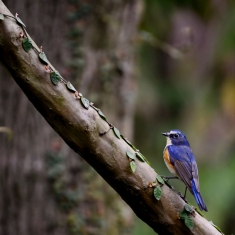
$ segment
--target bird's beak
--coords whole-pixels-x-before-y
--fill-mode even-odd
[[[167,132],[161,134],[165,136],[168,137],[169,135],[169,133]]]

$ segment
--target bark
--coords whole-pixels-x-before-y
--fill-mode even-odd
[[[137,167],[136,172],[132,173],[129,165],[129,161],[126,156],[126,151],[128,150],[133,152],[132,148],[122,139],[118,139],[111,130],[101,137],[99,133],[108,129],[108,124],[100,117],[96,111],[90,107],[88,110],[84,108],[79,100],[75,99],[73,93],[69,92],[61,82],[55,87],[51,82],[49,76],[44,67],[39,60],[37,55],[32,49],[28,54],[23,50],[19,36],[21,29],[13,20],[6,19],[0,22],[0,60],[4,67],[6,67],[16,82],[32,103],[45,119],[73,150],[78,153],[110,184],[130,206],[136,214],[159,234],[220,234],[207,220],[196,213],[193,219],[195,226],[193,230],[189,230],[179,218],[179,214],[182,210],[185,203],[177,194],[165,185],[162,188],[163,194],[159,202],[153,196],[153,189],[147,187],[148,183],[156,180],[156,172],[148,164],[136,160]],[[8,14],[10,13],[0,1],[0,12]]]
[[[0,71],[0,124],[10,127],[14,133],[14,137],[10,142],[1,134],[0,139],[0,151],[1,155],[0,174],[0,191],[4,192],[0,197],[0,234],[6,235],[51,234],[131,234],[133,227],[133,212],[120,197],[88,164],[66,145],[40,115],[14,82],[5,71]],[[138,9],[139,1],[130,2],[124,1],[113,2],[107,1],[65,1],[49,2],[45,0],[33,2],[29,0],[16,1],[12,0],[6,0],[5,2],[13,12],[17,12],[23,21],[27,23],[27,29],[30,34],[47,53],[47,57],[51,60],[63,76],[75,84],[83,94],[92,93],[92,99],[103,111],[108,109],[112,121],[129,139],[132,135],[134,81],[133,50],[134,46],[130,40],[130,33],[134,38],[140,13]],[[95,34],[97,38],[107,38],[107,44],[98,45],[91,34]],[[111,17],[112,21],[102,20]],[[119,39],[112,36],[120,35]],[[112,34],[108,33],[112,28]],[[112,27],[113,23],[116,27]],[[113,97],[121,97],[117,99]]]

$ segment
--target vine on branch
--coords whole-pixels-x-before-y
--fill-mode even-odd
[[[122,139],[135,151],[135,155],[129,151],[127,151],[127,156],[129,157],[130,161],[130,167],[133,173],[136,171],[136,165],[135,161],[136,157],[137,156],[140,161],[148,163],[150,166],[150,164],[144,156],[127,140],[124,136],[120,134],[120,131],[109,122],[108,121],[106,117],[100,109],[94,106],[94,104],[87,99],[80,93],[79,93],[73,85],[68,81],[63,78],[58,71],[55,70],[50,64],[50,63],[47,58],[45,53],[42,50],[42,45],[39,50],[35,47],[30,39],[28,34],[26,30],[26,26],[18,16],[17,12],[15,16],[16,17],[6,14],[0,13],[0,20],[4,20],[6,16],[15,19],[18,24],[22,27],[23,32],[20,32],[19,37],[22,41],[22,46],[24,50],[28,53],[31,49],[35,51],[38,55],[40,61],[44,64],[45,64],[44,69],[45,67],[46,72],[50,74],[50,78],[52,83],[56,86],[59,82],[64,83],[69,91],[74,93],[75,98],[80,100],[80,101],[82,105],[85,109],[89,109],[91,107],[95,110],[96,110],[100,117],[109,125],[109,129],[108,130],[101,133],[100,134],[101,136],[105,134],[111,129],[113,129],[113,133],[118,139]]]

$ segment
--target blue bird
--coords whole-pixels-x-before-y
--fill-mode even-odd
[[[175,177],[164,177],[168,179],[174,178],[178,178],[182,180],[186,186],[184,198],[185,200],[187,189],[191,192],[195,199],[201,211],[208,211],[205,203],[202,197],[200,192],[199,181],[198,170],[194,155],[191,149],[188,141],[184,133],[178,130],[172,130],[168,132],[162,133],[166,138],[167,142],[165,148],[163,152],[163,156],[165,163],[169,170]]]

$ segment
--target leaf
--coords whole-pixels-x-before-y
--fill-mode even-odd
[[[140,161],[141,160],[143,162],[145,162],[145,160],[142,155],[141,153],[137,152],[136,151],[136,155]]]
[[[162,190],[160,186],[156,186],[158,187],[155,187],[154,192],[154,197],[158,200],[160,200],[162,194]]]
[[[188,215],[187,211],[185,209],[181,211],[180,214],[180,218],[184,220]]]
[[[165,184],[165,183],[162,177],[161,176],[157,174],[156,178],[159,183],[161,184]]]
[[[83,105],[86,109],[89,109],[90,104],[89,100],[85,98],[82,96],[81,99],[81,101]]]
[[[150,164],[150,163],[144,156],[144,155],[139,152],[137,152],[144,160],[149,166]]]
[[[38,56],[39,56],[40,60],[46,64],[50,63],[49,62],[47,58],[45,53],[44,52],[40,52]]]
[[[27,52],[33,47],[32,44],[32,42],[28,39],[30,38],[24,38],[22,42],[23,49]]]
[[[126,154],[127,156],[132,159],[135,160],[136,158],[135,154],[128,150],[127,149]]]
[[[76,92],[76,90],[73,85],[69,82],[68,81],[66,85],[68,89],[69,90],[73,92]]]
[[[120,131],[115,127],[114,126],[113,130],[116,136],[120,139],[121,138]]]
[[[21,26],[26,27],[26,26],[18,16],[16,18],[17,24],[18,22]]]
[[[187,212],[192,213],[194,212],[193,206],[192,208],[189,204],[185,204],[184,208]]]
[[[131,169],[133,173],[134,173],[136,169],[136,165],[134,161],[131,161],[130,164]]]
[[[137,149],[134,145],[131,144],[131,146],[135,152]]]
[[[5,18],[3,14],[0,14],[0,20],[4,20],[4,18]]]
[[[56,85],[60,82],[61,78],[59,73],[56,71],[57,72],[53,71],[50,73],[50,77],[53,84]]]
[[[93,105],[92,106],[98,113],[99,109],[100,108],[98,108]]]
[[[98,110],[98,113],[100,116],[101,117],[105,120],[106,120],[106,116],[103,114],[101,110]]]
[[[130,141],[128,139],[124,138],[125,142],[132,147],[132,145]]]
[[[123,139],[129,146],[133,148],[133,150],[137,151],[135,150],[138,150],[134,147],[136,146],[133,146],[131,142],[126,138],[122,135],[120,135]]]
[[[194,223],[192,218],[190,218],[192,217],[188,215],[188,216],[184,218],[185,225],[190,229],[193,229],[194,227]]]
[[[180,213],[180,217],[183,221],[184,220],[185,225],[190,229],[193,229],[194,225],[193,219],[191,218],[190,214],[187,213],[189,213],[185,208],[184,206],[183,212],[182,210]],[[189,208],[190,206],[188,204]],[[186,208],[189,209],[188,207]]]

